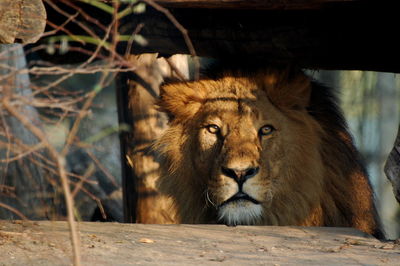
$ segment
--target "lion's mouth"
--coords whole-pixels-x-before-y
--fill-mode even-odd
[[[259,204],[261,203],[247,194],[242,192],[238,192],[230,198],[225,201],[222,203],[221,203],[219,207],[222,207],[230,203],[238,201],[249,201],[255,204]]]

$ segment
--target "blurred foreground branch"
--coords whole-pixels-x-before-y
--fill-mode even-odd
[[[140,34],[144,24],[140,23],[133,25],[131,33],[126,30],[121,34],[123,25],[121,21],[125,16],[143,13],[146,7],[143,2],[131,1],[98,1],[44,0],[47,9],[56,15],[56,21],[49,19],[47,24],[51,30],[43,34],[39,44],[25,47],[25,54],[21,45],[0,45],[0,219],[41,219],[68,220],[75,266],[80,264],[80,241],[76,220],[111,219],[122,221],[121,177],[116,178],[121,168],[113,169],[113,165],[120,164],[119,150],[115,152],[116,143],[105,139],[130,128],[126,125],[111,124],[111,119],[100,126],[91,126],[99,122],[94,113],[102,113],[106,107],[97,98],[109,88],[114,88],[114,79],[119,73],[132,72],[146,73],[147,66],[129,58],[136,45],[146,45],[147,41]],[[186,31],[168,10],[162,8],[152,1],[144,1],[164,13],[179,29],[184,36],[191,54],[195,56],[195,51]],[[78,55],[78,63],[68,65],[62,58],[70,54]],[[116,154],[115,159],[99,158],[101,152],[108,156]],[[38,5],[33,13],[40,14],[42,5]],[[16,1],[11,4],[26,2],[32,4],[38,1]],[[93,12],[88,12],[81,6],[89,6]],[[177,74],[181,71],[169,63]],[[3,24],[0,28],[0,42],[2,36]],[[25,20],[21,20],[24,26],[28,25]],[[25,60],[26,55],[29,59],[28,65]],[[0,4],[3,11],[4,1]],[[196,58],[194,65],[199,66]],[[113,125],[108,128],[103,126]]]

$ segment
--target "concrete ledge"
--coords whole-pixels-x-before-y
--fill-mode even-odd
[[[249,226],[228,227],[221,225],[155,225],[79,222],[81,240],[82,264],[87,265],[210,265],[218,264],[225,265],[351,265],[398,265],[400,261],[400,245],[393,242],[382,242],[357,230],[348,228],[286,227],[271,227]],[[71,265],[71,251],[67,222],[0,221],[0,248],[1,252],[0,265]]]

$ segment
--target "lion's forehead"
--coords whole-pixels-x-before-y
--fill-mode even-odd
[[[266,95],[261,94],[256,96],[258,98],[243,97],[239,97],[233,94],[224,94],[224,95],[217,97],[210,96],[204,103],[201,113],[205,120],[213,120],[217,119],[231,123],[239,122],[252,121],[255,123],[277,118],[282,116],[281,112],[271,103]]]
[[[221,101],[217,103],[209,104],[205,104],[204,108],[203,117],[206,122],[210,122],[217,121],[224,122],[232,124],[241,122],[242,123],[248,121],[253,121],[259,118],[259,112],[255,106],[251,104],[245,104],[239,100],[225,102],[227,101]]]
[[[216,87],[210,90],[206,98],[213,99],[234,99],[232,100],[238,99],[254,101],[261,94],[266,94],[261,90],[254,84],[248,83],[250,84],[232,83],[225,83],[222,81],[220,81]]]

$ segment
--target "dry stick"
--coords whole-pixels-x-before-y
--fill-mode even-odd
[[[109,36],[110,32],[112,28],[112,25],[110,25],[103,39],[99,38],[101,37],[96,36],[96,38],[101,39],[100,43],[99,44],[96,48],[96,49],[89,59],[87,60],[83,63],[79,65],[76,69],[80,69],[87,66],[89,64],[96,58],[100,51],[102,47],[102,45],[106,40]],[[59,84],[70,77],[74,75],[77,72],[72,70],[71,72],[65,75],[53,82],[48,85],[37,91],[37,93],[42,93],[40,92],[46,91],[50,88],[55,86]]]
[[[23,220],[27,220],[29,219],[16,209],[6,204],[4,204],[0,202],[0,207],[4,208],[14,213],[18,216]]]
[[[66,172],[66,175],[69,176],[79,179],[79,181],[75,183],[70,180],[68,180],[68,181],[71,186],[75,186],[75,187],[79,185],[81,190],[85,192],[87,195],[93,199],[95,196],[88,191],[83,189],[82,185],[80,185],[78,184],[81,182],[93,185],[98,185],[98,183],[99,182],[95,181],[84,179],[84,177],[74,174]],[[41,164],[37,161],[33,159],[31,159],[31,161],[40,167],[47,170],[51,173],[56,174],[58,174],[58,172],[45,165]],[[53,184],[54,187],[55,185],[56,184],[49,179],[49,182]],[[73,192],[71,194],[74,198],[74,192]],[[97,197],[95,201],[97,202]]]
[[[42,149],[44,146],[42,142],[40,142],[28,150],[26,151],[21,152],[18,154],[12,157],[9,157],[9,155],[7,155],[6,159],[0,159],[0,162],[3,163],[11,163],[11,162],[19,160],[28,155],[35,152],[36,151]]]
[[[112,68],[106,68],[102,65],[103,66],[98,66],[82,68],[72,68],[56,66],[50,67],[32,67],[31,69],[23,71],[20,71],[20,73],[28,73],[38,75],[58,75],[62,74],[69,73],[74,70],[74,74],[93,74],[103,72],[114,72],[116,73],[133,71],[135,69],[131,68],[118,69]]]
[[[88,95],[87,99],[84,104],[75,121],[67,137],[67,139],[63,149],[61,153],[64,156],[68,154],[70,146],[71,146],[74,140],[79,128],[80,124],[83,119],[87,114],[87,110],[89,109],[92,104],[94,99],[97,94],[97,90],[93,89]],[[103,84],[107,76],[106,74],[102,75],[101,79],[97,86],[103,86]]]
[[[73,191],[72,192],[72,196],[75,198],[76,195],[82,187],[84,182],[89,178],[92,176],[95,171],[95,168],[94,163],[91,163],[85,172],[81,180],[75,184],[75,187]]]
[[[165,58],[166,61],[172,70],[176,74],[180,81],[185,81],[186,79],[184,74],[178,69],[174,63],[175,62],[172,62],[170,58]]]
[[[116,182],[115,178],[104,166],[96,157],[93,153],[88,150],[85,150],[85,151],[88,155],[99,168],[103,173],[109,179],[113,185],[118,186],[117,182]]]
[[[40,167],[50,172],[50,173],[57,174],[58,172],[54,169],[52,167],[56,168],[58,166],[46,157],[36,151],[42,148],[46,148],[45,144],[42,142],[39,143],[34,146],[30,146],[25,144],[22,142],[17,138],[13,140],[15,141],[14,145],[19,146],[20,146],[22,150],[26,150],[22,153],[24,154],[17,155],[15,156],[21,157],[26,156],[31,153],[40,159],[41,161],[36,160],[32,157],[28,157],[30,161]],[[84,178],[81,176],[70,172],[66,172],[67,176],[73,177],[81,180]],[[93,184],[97,184],[97,181],[85,180],[84,182],[86,183]],[[14,157],[8,159],[13,159],[14,161]],[[13,148],[14,150],[18,148]]]
[[[2,122],[3,126],[4,124],[5,134],[7,139],[8,145],[7,143],[6,160],[8,160],[9,159],[11,151],[11,138],[8,126],[5,119],[3,112],[0,109],[0,114]],[[8,166],[9,162],[6,162],[5,168],[4,171],[4,179],[7,175],[8,171]],[[0,176],[0,181],[2,185],[4,182],[3,177]]]
[[[15,187],[6,185],[1,185],[0,183],[0,194],[5,195],[8,197],[15,198],[17,198],[17,195],[15,193]]]
[[[88,60],[84,63],[78,67],[78,69],[92,62],[95,57],[97,57],[100,50],[100,48],[104,48],[111,54],[113,58],[117,58],[121,63],[122,61],[124,66],[132,67],[132,63],[126,60],[120,55],[115,52],[115,49],[108,47],[102,47],[102,43],[109,37],[110,31],[113,27],[116,22],[115,18],[107,28],[103,25],[96,19],[91,18],[90,16],[84,13],[82,9],[74,5],[69,1],[62,0],[62,2],[68,5],[78,11],[78,13],[82,15],[86,20],[95,24],[106,32],[105,37],[101,38],[93,33],[94,34],[90,34],[92,37],[101,40],[101,42],[96,49],[96,50]],[[114,6],[114,17],[116,17],[117,12],[119,4],[118,0],[117,2],[113,2]],[[72,21],[77,24],[81,27],[86,31],[87,30],[86,26],[80,23],[75,20]],[[114,37],[112,46],[115,48],[118,41],[118,39]],[[64,16],[67,14],[63,14]],[[115,29],[118,27],[114,27]],[[50,1],[46,0],[44,1]]]
[[[188,32],[176,19],[170,12],[169,10],[163,7],[156,3],[152,0],[143,0],[143,1],[151,6],[155,9],[164,14],[174,25],[182,34],[190,53],[193,58],[195,66],[195,80],[199,80],[199,74],[200,64],[199,59],[198,59],[192,42],[188,34]]]
[[[97,94],[97,89],[94,89],[89,93],[88,97],[81,110],[78,114],[78,116],[74,123],[72,128],[67,137],[66,143],[61,153],[64,157],[68,152],[71,145],[77,133],[80,124],[82,120],[86,115],[86,111],[88,110]],[[110,34],[113,29],[113,25],[116,23],[114,19],[108,27],[107,31],[104,37],[96,48],[96,50],[92,56],[84,63],[80,65],[80,67],[88,65],[95,57],[100,50],[104,41],[108,38]],[[108,75],[107,72],[102,75],[100,82],[96,85],[102,87]],[[110,54],[114,59],[115,51]]]
[[[107,217],[106,213],[105,212],[104,207],[101,202],[101,201],[98,197],[94,195],[84,187],[79,188],[94,201],[96,202],[97,206],[98,206],[100,211],[103,218],[106,219]]]
[[[60,1],[67,5],[76,10],[78,14],[80,14],[83,18],[92,23],[101,29],[105,31],[106,31],[107,28],[103,25],[100,22],[100,21],[92,17],[88,14],[85,11],[85,10],[77,6],[72,2],[68,0],[62,0]]]
[[[93,31],[87,26],[83,23],[79,21],[78,21],[74,18],[72,18],[72,22],[76,24],[91,36],[91,37],[98,38],[94,31]],[[48,4],[53,8],[60,14],[67,18],[70,18],[74,16],[64,11],[51,1],[47,0],[45,0],[47,4]],[[62,30],[66,32],[67,34],[72,35],[74,34],[68,33],[64,28],[60,30]],[[48,20],[47,22],[49,22]]]
[[[48,150],[52,157],[56,160],[58,167],[65,198],[67,209],[68,224],[70,231],[70,236],[72,241],[72,245],[74,261],[75,266],[81,265],[80,260],[80,243],[76,226],[75,222],[73,209],[74,207],[73,199],[71,193],[68,182],[68,179],[65,172],[65,158],[60,155],[55,148],[51,145],[43,132],[24,116],[19,113],[10,103],[9,95],[5,94],[2,102],[5,109],[13,116],[18,120],[29,130],[42,142]]]
[[[56,25],[53,23],[47,20],[47,22],[50,26],[54,28],[54,30],[46,32],[42,34],[41,38],[55,34],[59,31],[65,31],[65,25],[66,25],[72,20],[76,18],[79,14],[78,12],[74,15],[66,19],[66,21],[60,25]],[[66,33],[68,34],[67,31]]]
[[[55,31],[56,33],[53,34],[56,34],[61,28],[67,35],[69,35],[73,36],[73,34],[62,26],[58,26],[50,21],[47,21],[47,23],[49,26],[54,28],[56,30],[54,30],[50,32],[47,32],[43,35],[54,35],[51,33]],[[81,44],[84,44],[83,40],[82,42],[81,40]],[[43,36],[42,37],[43,39]]]
[[[120,5],[119,1],[117,1],[113,3],[114,12],[113,15],[113,20],[110,25],[111,29],[110,34],[112,30],[112,42],[110,48],[111,48],[110,61],[110,62],[114,62],[116,57],[118,57],[119,56],[116,51],[117,46],[119,41],[119,37],[120,37],[118,30],[119,30],[119,25],[118,12]]]
[[[133,36],[138,35],[141,30],[144,26],[144,24],[143,23],[139,23],[136,27],[136,28],[131,35],[132,37],[128,40],[127,44],[126,48],[127,46],[124,56],[124,58],[129,58],[127,57],[131,54],[131,50],[133,45],[134,40]]]
[[[71,46],[68,48],[70,52],[71,51],[72,51],[86,55],[92,55],[93,53],[93,51],[86,49],[82,47],[77,47]],[[43,50],[49,45],[46,44],[42,44],[30,48],[24,47],[28,49],[25,50],[25,54],[30,54],[38,51]],[[31,60],[29,63],[29,65],[36,65],[45,64],[52,65],[45,61],[39,60]],[[107,57],[102,55],[97,55],[97,58],[101,59],[105,59]],[[61,45],[55,43],[54,46],[56,49],[60,49]]]
[[[54,174],[58,174],[58,172],[52,168],[50,167],[53,167],[42,163],[35,159],[31,157],[28,157],[30,161],[37,165],[37,166],[42,168],[46,170],[50,173]],[[82,180],[83,177],[79,175],[70,172],[66,172],[66,175],[70,177],[73,177],[77,179]],[[94,185],[98,184],[98,182],[93,180],[84,180],[84,182],[90,184]],[[39,156],[39,154],[34,154],[40,158],[40,159],[45,160],[44,158]],[[70,180],[68,181],[71,183],[72,183]]]

